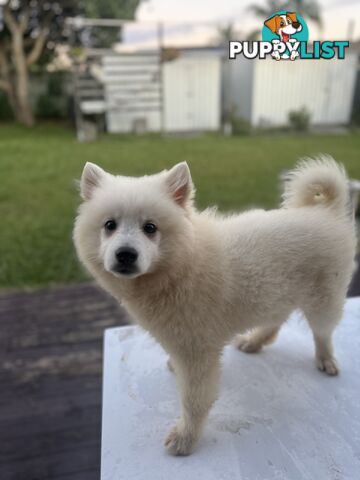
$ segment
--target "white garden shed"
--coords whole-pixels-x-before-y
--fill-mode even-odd
[[[265,60],[249,60],[242,57],[227,61],[224,68],[224,95],[225,111],[232,112],[235,116],[248,120],[253,127],[274,127],[286,125],[288,121],[288,115],[290,111],[300,109],[304,107],[311,113],[311,125],[343,125],[349,123],[351,114],[355,83],[357,63],[357,54],[348,51],[344,60],[316,60],[276,61],[270,58]]]
[[[106,119],[107,127],[110,132],[123,132],[143,131],[156,132],[161,131],[170,132],[214,131],[220,129],[221,115],[221,54],[214,49],[186,49],[173,51],[170,58],[161,59],[159,52],[126,53],[105,55],[102,61]]]

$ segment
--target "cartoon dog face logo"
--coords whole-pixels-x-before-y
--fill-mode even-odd
[[[277,34],[282,42],[288,42],[292,35],[302,30],[302,26],[298,20],[296,13],[291,12],[287,12],[284,14],[279,14],[272,17],[265,21],[264,25],[268,27],[273,33]]]

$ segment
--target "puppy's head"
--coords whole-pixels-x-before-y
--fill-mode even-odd
[[[192,208],[193,187],[189,168],[185,162],[175,166],[170,170],[154,175],[136,178],[112,175],[94,164],[87,163],[83,171],[80,184],[81,195],[84,201],[80,208],[74,231],[74,239],[79,257],[92,273],[100,269],[120,278],[131,279],[154,271],[162,265],[170,261],[176,250],[176,242],[182,239],[190,227],[189,218]]]
[[[301,31],[302,27],[300,23],[297,18],[296,13],[290,12],[286,12],[285,14],[277,15],[270,18],[266,21],[264,23],[272,32],[277,34],[280,38],[284,42],[288,41],[291,35]]]

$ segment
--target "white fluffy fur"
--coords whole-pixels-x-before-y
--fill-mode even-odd
[[[301,162],[289,176],[282,208],[269,211],[255,210],[237,215],[221,216],[211,211],[197,212],[192,205],[192,184],[188,168],[182,165],[156,175],[138,178],[113,176],[99,169],[85,167],[82,180],[86,194],[75,223],[74,240],[79,258],[99,283],[129,310],[135,320],[155,337],[169,354],[176,375],[182,406],[181,417],[166,439],[165,445],[172,454],[183,455],[191,453],[195,446],[210,408],[217,396],[221,355],[224,345],[232,341],[242,351],[253,352],[274,340],[278,331],[293,310],[301,308],[314,334],[317,367],[331,375],[337,374],[338,368],[333,352],[331,337],[334,329],[341,318],[344,301],[353,268],[355,245],[354,227],[347,208],[347,181],[344,169],[328,157]],[[115,249],[123,245],[135,247],[139,253],[139,272],[130,278],[111,272]],[[158,231],[151,239],[142,232],[141,225],[149,219],[158,226]],[[113,217],[119,224],[118,229],[110,235],[104,234],[103,223]]]

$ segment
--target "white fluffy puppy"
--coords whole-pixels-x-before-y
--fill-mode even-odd
[[[305,314],[314,336],[317,368],[331,375],[337,375],[338,369],[332,346],[332,333],[342,315],[343,305],[353,268],[355,248],[354,226],[348,202],[347,178],[344,169],[327,156],[319,159],[302,161],[290,174],[286,186],[282,208],[269,211],[255,210],[237,215],[221,216],[211,211],[197,212],[192,201],[194,190],[186,162],[155,175],[134,178],[111,175],[94,164],[86,163],[81,180],[81,194],[84,201],[79,210],[74,229],[74,240],[79,258],[102,287],[123,303],[139,324],[154,336],[168,353],[175,371],[182,405],[181,417],[164,442],[168,450],[175,455],[187,455],[194,449],[210,408],[217,396],[221,353],[225,345],[235,338],[235,344],[243,351],[254,352],[274,340],[280,328],[293,310],[300,309]]]

